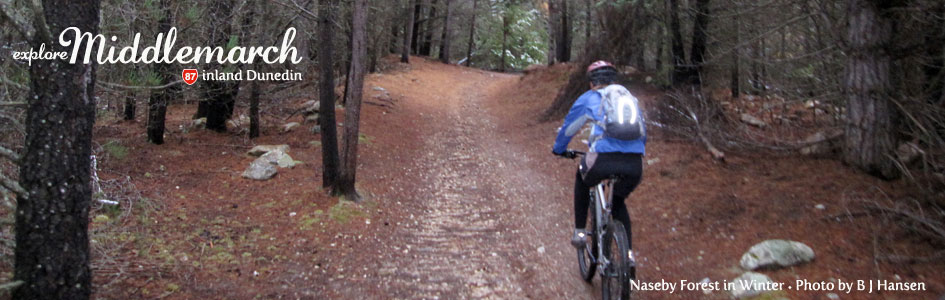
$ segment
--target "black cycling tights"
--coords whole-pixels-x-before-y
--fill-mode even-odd
[[[598,153],[596,159],[587,172],[586,176],[582,176],[581,169],[577,171],[574,193],[575,228],[584,228],[586,223],[590,201],[590,188],[612,175],[620,175],[623,177],[615,183],[613,196],[612,211],[613,217],[624,225],[628,235],[630,235],[630,217],[624,201],[640,182],[642,174],[642,158],[641,154],[623,153]],[[588,169],[586,158],[582,160],[582,169]]]

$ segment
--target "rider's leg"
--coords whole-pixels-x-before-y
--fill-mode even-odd
[[[627,207],[625,203],[626,198],[632,190],[634,186],[620,182],[617,182],[614,187],[614,192],[612,206],[612,214],[615,219],[623,224],[627,234],[628,244],[632,249],[632,237],[631,222]]]
[[[579,248],[586,245],[586,231],[585,227],[589,206],[590,199],[589,192],[590,194],[589,187],[585,184],[579,169],[576,174],[574,193],[575,228],[571,241],[572,245]]]
[[[575,229],[584,229],[588,213],[590,198],[590,187],[584,183],[580,170],[576,174],[574,193]]]
[[[599,158],[601,163],[599,171],[608,174],[620,174],[622,179],[615,181],[612,202],[612,217],[623,224],[627,232],[628,240],[632,242],[631,226],[631,222],[627,207],[625,202],[630,193],[634,190],[641,181],[642,171],[642,157],[638,154],[610,153]]]

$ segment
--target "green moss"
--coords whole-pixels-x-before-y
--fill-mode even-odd
[[[322,218],[318,215],[314,215],[310,216],[303,216],[300,221],[300,225],[299,228],[300,230],[307,231],[313,229],[314,225],[314,224],[318,223],[321,219]]]
[[[111,140],[102,146],[103,150],[111,157],[116,159],[120,161],[125,159],[129,153],[129,149],[125,146],[121,144],[119,140]]]
[[[365,214],[362,212],[357,204],[340,199],[338,204],[335,205],[330,208],[328,214],[331,219],[342,224],[348,223],[352,218],[357,217],[363,217]]]
[[[374,139],[375,138],[362,133],[359,133],[359,143],[364,144],[371,144]]]

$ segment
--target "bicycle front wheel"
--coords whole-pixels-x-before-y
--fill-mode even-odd
[[[585,229],[587,233],[587,244],[583,247],[576,250],[579,266],[579,268],[582,279],[589,283],[592,281],[597,268],[597,261],[594,256],[597,255],[598,248],[595,218],[596,220],[596,212],[593,205],[590,206]]]
[[[629,245],[626,232],[622,223],[613,219],[607,227],[604,237],[603,250],[607,262],[601,279],[602,285],[602,299],[606,300],[615,299],[629,299],[630,295],[630,288],[629,284],[630,276]]]

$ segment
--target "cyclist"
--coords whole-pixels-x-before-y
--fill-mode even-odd
[[[589,139],[589,152],[582,160],[576,175],[574,191],[575,228],[571,241],[572,245],[579,248],[585,246],[587,240],[585,227],[589,206],[591,188],[610,176],[617,175],[621,176],[614,186],[612,216],[627,227],[628,241],[632,241],[630,237],[630,218],[624,201],[640,182],[642,173],[642,157],[645,152],[646,135],[636,140],[621,140],[602,136],[603,129],[595,123]],[[563,125],[559,130],[552,151],[556,155],[573,158],[577,155],[566,148],[573,137],[588,121],[599,121],[603,118],[600,109],[602,96],[598,91],[616,82],[617,70],[611,63],[604,61],[597,61],[588,66],[586,73],[589,79],[591,88],[577,99],[566,116]]]

